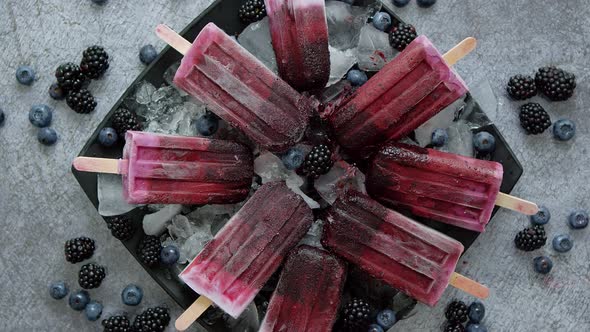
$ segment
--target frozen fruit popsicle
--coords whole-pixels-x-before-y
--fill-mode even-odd
[[[368,193],[374,198],[387,206],[404,208],[419,216],[425,217],[475,231],[482,232],[489,221],[495,205],[503,205],[503,199],[515,200],[516,206],[505,206],[529,214],[535,214],[537,209],[535,204],[499,193],[503,175],[503,168],[500,163],[476,159],[430,149],[398,143],[389,143],[376,154],[368,172],[366,185]]]
[[[249,192],[253,175],[253,161],[251,151],[244,146],[233,142],[196,137],[174,136],[132,131],[127,131],[122,160],[80,157],[74,161],[74,168],[84,171],[122,174],[125,200],[132,204],[223,204],[239,202],[246,198]]]
[[[270,31],[280,76],[298,91],[322,89],[328,81],[330,70],[330,57],[328,45],[328,29],[326,17],[324,0],[265,0],[266,9],[269,19]]]
[[[191,95],[205,103],[211,111],[239,129],[264,148],[274,152],[281,152],[299,140],[303,136],[311,108],[309,99],[301,95],[288,84],[279,78],[262,63],[213,23],[209,23],[201,31],[192,45],[167,27],[162,25],[155,30],[159,36],[185,55],[174,77],[174,83]]]
[[[340,298],[346,275],[346,268],[342,261],[325,251],[305,245],[297,248],[288,258],[280,277],[279,282],[270,302],[265,318],[261,325],[259,332],[302,332],[306,331],[325,332],[330,332],[335,321],[340,302]]]
[[[372,275],[424,303],[432,306],[437,303],[449,283],[466,281],[475,288],[469,290],[476,296],[487,297],[489,289],[453,272],[463,249],[462,244],[451,238],[384,207],[367,196],[356,192],[349,192],[345,195],[342,195],[329,210],[327,221],[324,227],[323,242],[327,247]]]
[[[347,151],[356,156],[365,157],[385,142],[402,138],[466,93],[468,89],[462,80],[448,65],[443,57],[425,36],[419,36],[402,52],[341,104],[328,117],[338,141]],[[468,38],[452,50],[468,52],[476,45],[474,39]],[[457,54],[448,52],[449,63],[451,56]]]
[[[181,279],[197,293],[208,298],[233,317],[237,317],[247,306],[290,251],[306,233],[313,220],[312,212],[302,198],[293,192],[282,182],[264,184],[205,247],[180,275]]]

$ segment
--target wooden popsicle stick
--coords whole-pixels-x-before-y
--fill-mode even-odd
[[[87,172],[105,173],[116,174],[120,174],[119,169],[119,159],[92,158],[94,157],[78,157],[73,160],[73,165],[76,170]]]
[[[458,273],[454,272],[452,273],[449,283],[450,285],[476,297],[481,299],[485,299],[489,297],[489,288],[481,284]]]
[[[523,199],[500,192],[497,197],[495,204],[502,207],[522,213],[526,215],[532,215],[536,214],[539,210],[538,206],[534,203]]]
[[[443,55],[443,59],[444,59],[448,66],[451,66],[458,62],[459,60],[474,50],[477,44],[477,40],[473,37],[468,37],[462,41],[450,50]]]
[[[156,27],[156,35],[161,39],[180,53],[184,55],[188,52],[192,44],[177,33],[169,27],[163,24],[161,24]]]
[[[184,331],[190,327],[205,311],[213,302],[205,296],[200,296],[190,307],[179,316],[175,322],[175,328],[180,331]]]

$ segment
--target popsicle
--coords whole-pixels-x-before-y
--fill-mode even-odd
[[[293,87],[300,91],[322,89],[328,81],[330,72],[330,57],[328,45],[328,29],[326,17],[324,0],[264,0],[269,22],[271,37],[280,76]]]
[[[122,174],[125,200],[132,204],[223,204],[234,203],[244,200],[249,193],[253,175],[253,160],[251,151],[246,147],[234,142],[197,137],[174,136],[133,131],[127,131],[122,159],[110,159],[79,157],[74,160],[73,165],[77,170],[83,171]]]
[[[533,203],[500,193],[500,188],[503,176],[503,168],[500,163],[476,159],[430,149],[399,143],[389,143],[376,154],[368,171],[366,185],[368,193],[375,199],[384,204],[393,208],[404,208],[417,215],[479,232],[483,232],[490,219],[495,205],[499,205],[528,214],[535,214],[539,208]]]
[[[468,38],[451,50],[443,57],[425,36],[420,36],[407,46],[405,50],[383,67],[380,71],[333,110],[328,117],[338,141],[349,153],[358,157],[366,157],[386,141],[401,139],[456,100],[467,93],[468,89],[463,81],[449,66],[475,47],[475,39]]]
[[[183,271],[179,276],[194,291],[208,298],[233,317],[238,317],[281,263],[283,259],[305,234],[313,221],[312,211],[300,196],[291,191],[283,182],[272,182],[262,186],[203,249],[199,254]]]
[[[323,244],[337,254],[358,266],[373,276],[387,283],[419,301],[431,306],[437,303],[449,283],[483,299],[489,295],[489,290],[484,286],[454,272],[463,248],[461,243],[383,206],[366,195],[350,191],[345,195],[341,195],[328,212],[327,222],[324,227]]]
[[[262,147],[272,152],[282,152],[295,143],[303,136],[311,110],[310,100],[300,94],[288,84],[278,77],[256,58],[213,23],[209,23],[201,31],[192,45],[165,25],[158,26],[156,32],[163,40],[185,55],[174,77],[174,84],[206,104],[208,108],[233,126],[238,128]]]
[[[259,332],[303,332],[307,331],[322,332],[330,332],[335,321],[340,302],[340,297],[346,276],[346,269],[343,262],[326,251],[304,245],[299,247],[289,255],[282,272],[276,289],[269,304],[267,312]]]

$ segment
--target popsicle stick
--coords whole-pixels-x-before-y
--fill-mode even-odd
[[[184,331],[190,327],[206,310],[213,302],[205,296],[200,296],[190,307],[179,316],[175,322],[175,328],[180,331]]]
[[[489,294],[489,289],[485,286],[460,274],[453,272],[450,279],[449,284],[456,288],[457,288],[480,299],[484,299],[488,298]]]
[[[120,174],[119,169],[119,159],[92,158],[94,157],[78,157],[74,159],[73,164],[74,168],[80,171],[101,173]]]
[[[477,40],[473,37],[468,37],[462,41],[450,50],[443,55],[443,59],[444,59],[448,66],[451,66],[458,62],[459,60],[474,50],[477,44]]]
[[[156,35],[161,39],[180,53],[184,55],[188,52],[191,46],[191,43],[185,39],[169,27],[163,24],[161,24],[156,27]]]
[[[497,197],[495,204],[502,207],[522,213],[528,215],[532,215],[536,214],[539,210],[538,206],[534,203],[523,199],[500,192]]]

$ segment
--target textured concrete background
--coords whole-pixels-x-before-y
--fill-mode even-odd
[[[67,279],[75,289],[77,266],[64,262],[62,249],[63,241],[74,236],[87,235],[96,239],[98,248],[93,260],[108,266],[108,276],[98,291],[90,291],[91,295],[105,304],[107,313],[122,310],[136,312],[120,304],[119,292],[129,282],[141,284],[145,291],[145,305],[165,303],[172,307],[174,317],[179,311],[172,301],[148,276],[118,241],[112,238],[100,218],[75,181],[69,170],[72,159],[113,104],[143,68],[137,57],[139,47],[150,42],[160,49],[163,45],[152,32],[156,23],[165,22],[179,31],[210,4],[210,0],[112,0],[104,7],[95,6],[88,0],[5,0],[0,2],[0,105],[8,117],[0,133],[0,218],[4,221],[0,238],[0,331],[91,331],[99,329],[99,324],[87,322],[83,315],[69,309],[64,301],[54,301],[48,297],[46,287],[52,279]],[[585,0],[568,1],[484,0],[474,1],[442,0],[431,9],[420,9],[413,3],[398,12],[444,51],[466,36],[476,36],[480,42],[475,53],[457,64],[457,70],[469,83],[488,78],[500,100],[496,122],[525,168],[525,173],[513,193],[547,205],[554,216],[547,228],[549,237],[561,232],[571,233],[576,242],[571,253],[558,255],[549,247],[533,253],[518,252],[511,243],[514,235],[528,223],[526,217],[504,210],[497,214],[492,223],[465,256],[457,270],[486,284],[491,288],[491,297],[485,301],[488,313],[485,322],[491,331],[590,331],[590,244],[588,230],[570,232],[565,223],[568,212],[575,208],[590,208],[588,133],[588,39],[590,35],[590,8]],[[526,136],[517,123],[517,102],[508,101],[503,92],[504,83],[511,74],[532,72],[545,63],[559,65],[573,71],[578,79],[577,93],[569,102],[551,103],[539,99],[553,118],[569,117],[578,124],[578,134],[572,142],[562,143],[553,140],[549,132],[538,136]],[[92,115],[80,115],[70,111],[64,103],[51,100],[46,92],[58,64],[67,61],[78,62],[82,49],[93,44],[104,45],[112,57],[111,68],[104,79],[92,83],[91,89],[100,104]],[[59,141],[54,147],[45,147],[37,143],[35,130],[27,119],[28,110],[33,103],[47,103],[55,108],[53,127],[59,132]],[[443,321],[444,305],[453,297],[472,300],[449,288],[440,305],[432,309],[422,308],[418,315],[397,325],[395,331],[438,331]],[[15,68],[21,64],[33,65],[40,79],[31,87],[18,86],[14,78]],[[546,278],[532,271],[532,258],[542,253],[552,256],[555,268]]]

